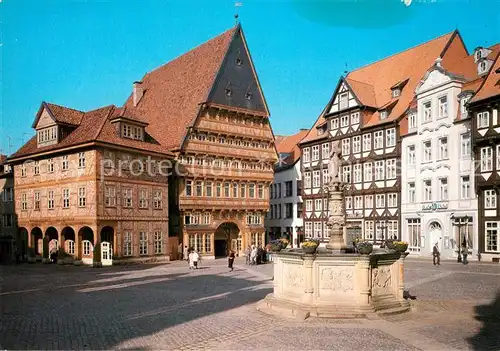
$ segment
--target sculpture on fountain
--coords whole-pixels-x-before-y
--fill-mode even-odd
[[[326,245],[327,249],[337,251],[337,252],[344,251],[346,247],[344,241],[343,235],[345,223],[344,199],[343,192],[345,185],[340,178],[341,153],[340,140],[332,141],[332,146],[329,158],[328,171],[329,169],[329,182],[325,187],[325,191],[327,195],[329,214],[327,225],[330,236],[329,243]]]

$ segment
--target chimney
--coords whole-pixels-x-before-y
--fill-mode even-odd
[[[134,106],[137,106],[142,97],[144,93],[144,90],[142,85],[142,81],[137,81],[133,83],[133,100]]]

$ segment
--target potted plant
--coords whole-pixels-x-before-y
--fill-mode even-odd
[[[287,239],[283,237],[279,239],[279,242],[282,248],[283,249],[287,248],[287,247],[289,243],[288,239]]]
[[[42,263],[46,264],[50,263],[49,252],[49,240],[48,236],[45,236],[43,239],[42,244],[43,242],[42,249],[43,249],[42,256]]]
[[[395,250],[401,253],[405,253],[408,248],[408,243],[406,242],[399,241],[395,241],[393,242],[394,248]]]
[[[368,255],[372,253],[373,249],[373,244],[369,242],[365,241],[361,242],[356,243],[356,247],[359,253],[363,255]]]
[[[282,244],[280,240],[278,239],[279,240],[274,240],[269,243],[270,244],[270,248],[272,252],[277,252],[281,251],[282,247]]]
[[[27,251],[27,257],[28,263],[36,263],[36,258],[35,249],[31,247],[29,247]]]
[[[313,254],[316,252],[318,245],[319,247],[319,242],[318,240],[310,239],[302,243],[302,248],[304,253],[309,254]]]
[[[98,241],[94,247],[93,256],[93,267],[99,268],[102,267],[101,252],[101,243],[99,242]]]
[[[385,241],[385,247],[392,250],[396,250],[394,242],[394,240],[390,239],[389,239]]]

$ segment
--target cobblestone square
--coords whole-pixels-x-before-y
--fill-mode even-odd
[[[199,270],[191,271],[184,262],[173,262],[161,265],[140,265],[111,267],[99,269],[53,265],[22,265],[1,267],[1,311],[0,348],[5,349],[113,349],[190,350],[194,349],[221,350],[248,349],[255,350],[425,350],[500,350],[500,292],[500,270],[498,265],[475,263],[464,266],[447,260],[439,268],[424,260],[408,260],[406,267],[406,286],[412,298],[413,309],[411,313],[364,320],[320,320],[311,318],[302,322],[265,315],[255,310],[255,303],[272,291],[272,264],[248,267],[238,258],[234,272],[228,272],[226,260],[204,261]]]

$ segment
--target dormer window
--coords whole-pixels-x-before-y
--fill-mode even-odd
[[[392,98],[396,98],[400,96],[401,92],[402,91],[398,88],[394,89],[392,91]]]
[[[387,118],[387,110],[382,110],[384,111],[380,111],[380,119],[383,120]]]
[[[251,100],[252,98],[252,92],[249,90],[248,90],[245,95],[245,97],[247,100]]]
[[[37,138],[39,146],[51,145],[57,142],[57,126],[53,126],[49,127],[37,130]]]
[[[237,66],[241,66],[243,61],[242,62],[241,58],[237,57],[236,60],[236,64]]]
[[[481,63],[480,61],[479,68],[479,74],[485,73],[487,70],[487,63],[486,61],[482,61]]]
[[[348,107],[348,93],[342,93],[339,98],[340,109],[344,109]]]
[[[478,60],[482,58],[482,51],[480,50],[479,49],[476,53],[476,60]]]
[[[467,109],[466,104],[470,98],[470,96],[465,96],[460,99],[460,110],[462,115],[466,115],[467,113]]]
[[[143,127],[131,125],[129,124],[123,123],[122,126],[122,137],[138,140],[143,140],[144,132]]]
[[[232,94],[232,93],[231,89],[227,88],[226,87],[225,92],[226,96],[230,97]]]

